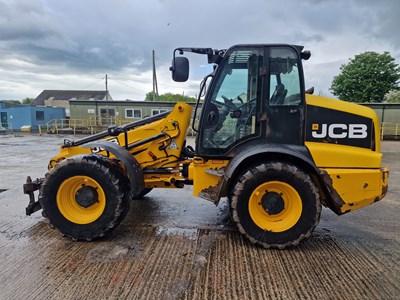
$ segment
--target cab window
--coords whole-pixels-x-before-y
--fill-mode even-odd
[[[202,135],[202,147],[207,149],[206,153],[215,154],[220,154],[225,153],[236,144],[240,141],[255,135],[259,134],[259,122],[256,121],[257,115],[257,103],[261,96],[260,71],[263,65],[263,55],[264,51],[261,49],[244,49],[233,51],[225,61],[216,79],[216,84],[214,90],[204,108],[202,130],[200,134]]]
[[[271,48],[270,51],[269,63],[270,69],[270,91],[269,106],[287,105],[299,105],[301,102],[301,90],[299,77],[298,62],[297,56],[293,49],[287,48]]]

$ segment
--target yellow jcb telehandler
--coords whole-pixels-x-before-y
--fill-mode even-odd
[[[27,215],[43,208],[43,215],[64,235],[76,240],[90,240],[102,237],[109,233],[123,220],[129,209],[131,200],[141,198],[155,188],[181,188],[185,185],[193,185],[193,194],[218,204],[221,197],[228,197],[231,217],[241,233],[253,243],[269,248],[283,248],[296,245],[311,235],[319,221],[322,205],[341,215],[383,199],[388,187],[388,168],[381,168],[380,133],[378,118],[373,110],[363,106],[313,95],[310,90],[305,91],[302,62],[310,57],[310,51],[304,51],[302,46],[279,44],[260,45],[237,45],[225,50],[206,48],[179,48],[174,51],[171,70],[173,79],[178,82],[187,81],[189,72],[189,61],[183,54],[188,52],[206,55],[209,63],[214,65],[213,72],[204,78],[194,112],[189,104],[177,103],[172,110],[122,126],[113,126],[106,131],[73,141],[65,140],[58,155],[50,159],[47,176],[32,181],[29,177],[23,191],[30,196],[30,203],[26,210]],[[186,145],[187,132],[191,118],[193,130],[197,131],[195,148]],[[34,195],[34,190],[39,190],[38,202]]]

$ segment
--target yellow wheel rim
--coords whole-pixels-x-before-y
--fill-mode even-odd
[[[248,205],[250,215],[254,223],[259,227],[265,230],[273,232],[283,232],[293,227],[298,221],[302,212],[302,203],[301,198],[296,190],[290,185],[286,183],[278,181],[271,181],[259,185],[253,192],[250,197]],[[267,205],[268,207],[273,200],[278,204],[273,209],[271,208],[266,209]]]
[[[106,203],[105,193],[97,181],[87,176],[75,176],[67,179],[61,184],[58,190],[56,198],[57,205],[59,210],[64,217],[75,224],[88,224],[98,219],[104,211]],[[87,207],[81,206],[76,200],[78,191],[80,191],[84,188],[93,190],[97,194],[95,203]]]

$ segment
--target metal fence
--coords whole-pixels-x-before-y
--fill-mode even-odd
[[[88,133],[93,134],[105,130],[112,125],[117,125],[119,126],[130,122],[129,121],[124,120],[119,117],[99,117],[93,117],[86,119],[56,119],[49,121],[46,125],[46,129],[47,133],[51,133],[56,134],[68,132],[74,134],[86,134]]]
[[[382,122],[381,125],[381,139],[400,139],[400,123],[384,122]]]

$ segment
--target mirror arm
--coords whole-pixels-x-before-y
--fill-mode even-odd
[[[208,79],[214,77],[214,74],[210,74],[206,76],[201,83],[200,90],[197,99],[195,108],[193,117],[192,128],[194,132],[198,132],[199,130],[195,127],[195,123],[197,115],[197,110],[198,110],[202,94],[205,89],[206,85]],[[204,107],[201,108],[204,109]]]

